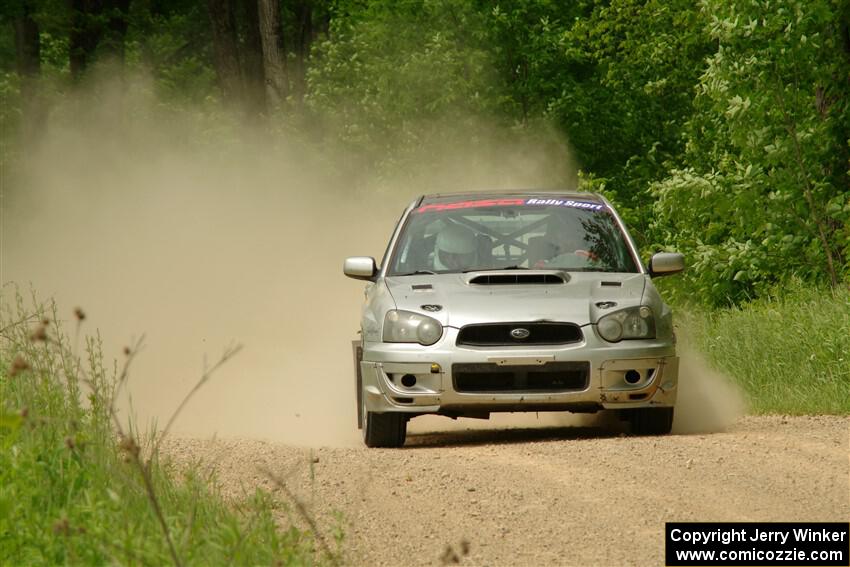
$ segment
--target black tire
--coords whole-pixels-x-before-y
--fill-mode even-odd
[[[389,448],[395,448],[403,446],[406,438],[407,419],[404,413],[377,413],[365,411],[365,418],[363,428],[363,435],[365,444],[371,448],[376,448],[380,447]]]
[[[662,408],[642,408],[631,410],[629,417],[632,433],[638,435],[665,435],[671,433],[674,412],[674,408],[670,407]]]
[[[362,346],[355,343],[354,348],[358,426],[362,431],[364,442],[369,448],[394,448],[403,446],[406,439],[407,415],[403,413],[378,413],[370,412],[366,409],[360,361],[362,360]]]

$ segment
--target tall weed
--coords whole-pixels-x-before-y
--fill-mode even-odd
[[[80,338],[86,314],[76,309],[73,340],[63,331],[56,305],[27,307],[19,295],[0,317],[0,565],[102,564],[181,565],[308,565],[338,562],[333,554],[316,555],[314,538],[294,527],[282,532],[276,520],[278,503],[261,489],[239,502],[224,502],[213,479],[200,475],[198,467],[189,467],[178,480],[172,477],[156,446],[161,434],[155,431],[140,432],[131,420],[119,417],[114,402],[116,392],[128,375],[129,364],[141,345],[126,349],[124,367],[105,368],[99,337]]]
[[[737,307],[708,311],[691,310],[685,316],[682,324],[715,366],[732,376],[748,395],[752,410],[758,413],[813,414],[850,414],[850,291],[846,289],[824,289],[796,282],[781,291],[775,291],[766,297]]]

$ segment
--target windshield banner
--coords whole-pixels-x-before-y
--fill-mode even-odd
[[[463,201],[448,203],[433,203],[422,206],[415,210],[416,213],[457,210],[459,209],[478,208],[501,206],[559,206],[583,209],[594,211],[599,211],[604,209],[605,205],[596,202],[578,201],[570,199],[548,198],[505,198],[501,199],[490,199]]]

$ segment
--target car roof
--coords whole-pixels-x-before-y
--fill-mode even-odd
[[[508,198],[512,197],[523,198],[565,198],[596,202],[602,204],[607,204],[606,199],[597,193],[562,190],[518,189],[501,191],[485,191],[431,194],[421,196],[417,201],[417,206],[434,203],[449,203],[471,199],[480,200],[491,198]]]

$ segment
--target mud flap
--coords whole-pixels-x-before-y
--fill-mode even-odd
[[[355,395],[357,407],[357,428],[362,430],[363,424],[362,382],[362,375],[360,363],[362,359],[363,352],[362,343],[359,339],[352,342],[352,348],[355,371]]]

